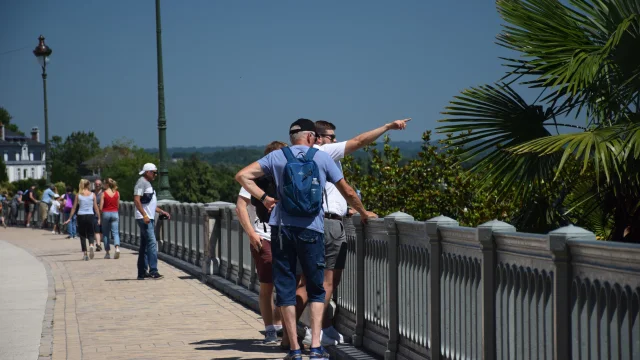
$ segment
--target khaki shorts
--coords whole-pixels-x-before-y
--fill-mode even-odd
[[[39,217],[40,221],[47,219],[48,214],[50,205],[46,203],[42,202],[40,202],[39,205]]]

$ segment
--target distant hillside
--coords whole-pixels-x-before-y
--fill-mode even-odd
[[[172,159],[182,159],[188,157],[193,154],[198,154],[198,157],[212,164],[245,165],[250,163],[262,157],[265,145],[255,145],[253,146],[220,146],[198,147],[178,147],[168,148],[168,152]],[[416,141],[391,141],[390,146],[399,148],[403,158],[408,159],[415,158],[421,149],[422,142]],[[363,150],[359,150],[353,155],[357,158],[367,156]],[[151,153],[157,153],[158,149],[145,149]],[[382,143],[377,143],[377,149],[382,149]]]

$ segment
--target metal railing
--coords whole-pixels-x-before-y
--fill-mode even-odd
[[[596,241],[592,233],[570,225],[545,235],[520,233],[509,224],[493,221],[474,228],[459,227],[455,220],[442,216],[420,223],[404,213],[395,213],[362,226],[357,216],[343,220],[347,237],[347,263],[335,299],[337,306],[336,327],[356,345],[387,359],[640,359],[640,245]],[[200,267],[203,276],[219,276],[257,293],[259,284],[249,250],[248,239],[242,230],[232,204],[179,204],[162,205],[172,216],[172,220],[158,222],[159,251]],[[120,205],[122,241],[134,244],[139,243],[139,232],[133,218],[133,204],[124,202]]]

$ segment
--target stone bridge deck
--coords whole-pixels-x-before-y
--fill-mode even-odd
[[[53,235],[49,232],[20,228],[0,229],[0,244],[3,249],[25,250],[21,256],[36,258],[43,264],[48,281],[48,300],[43,301],[39,310],[33,309],[28,313],[45,314],[40,332],[31,331],[27,336],[36,342],[0,342],[0,353],[17,359],[32,351],[36,356],[39,350],[40,359],[208,359],[280,359],[285,355],[278,347],[261,345],[263,325],[259,315],[204,284],[189,274],[160,261],[159,270],[165,277],[160,280],[136,280],[136,267],[137,253],[123,248],[120,259],[103,260],[105,252],[97,252],[95,258],[87,262],[83,261],[78,239],[65,239],[65,235]],[[19,279],[30,275],[5,261],[0,270],[4,275]],[[4,332],[14,332],[13,327],[20,327],[20,321],[9,322],[4,316],[0,323]],[[20,307],[20,298],[5,304],[3,311],[12,312],[11,307]],[[15,290],[9,285],[0,282],[0,292],[6,294]],[[21,316],[14,311],[14,318]]]

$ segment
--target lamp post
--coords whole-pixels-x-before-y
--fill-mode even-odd
[[[174,200],[170,192],[167,163],[166,132],[166,124],[164,100],[163,68],[162,57],[161,21],[160,8],[160,0],[155,1],[156,18],[157,62],[158,96],[158,123],[159,145],[159,156],[160,160],[159,173],[159,184],[158,200]]]
[[[47,94],[46,82],[47,78],[46,68],[53,50],[45,44],[45,37],[41,34],[39,37],[39,43],[33,52],[37,59],[42,69],[43,88],[44,98],[44,115],[45,137],[45,179],[48,183],[51,177],[51,170],[50,147],[49,136],[48,117]]]

